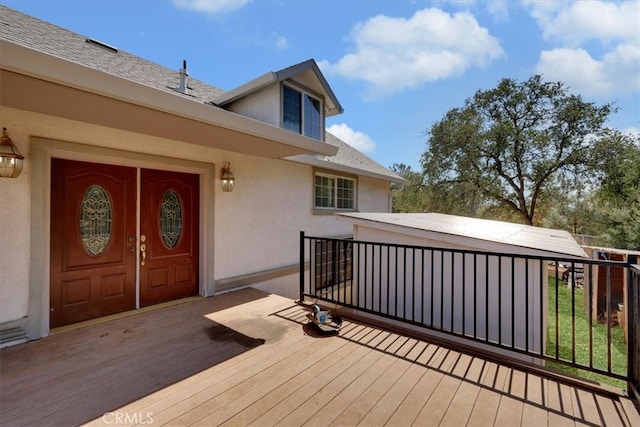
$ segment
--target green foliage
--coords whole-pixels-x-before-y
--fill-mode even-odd
[[[608,131],[600,139],[595,147],[593,157],[594,169],[600,171],[599,175],[600,185],[596,194],[598,211],[605,241],[608,246],[624,249],[631,249],[640,250],[640,136],[633,137],[617,131]]]
[[[417,212],[422,212],[426,210],[427,196],[424,190],[423,177],[421,173],[413,171],[411,167],[402,163],[393,165],[389,168],[407,181],[403,184],[392,184],[391,190],[392,198],[392,208],[393,212],[400,212],[404,213]]]
[[[406,184],[393,187],[393,211],[398,212],[436,212],[522,223],[566,230],[590,238],[583,243],[627,249],[640,250],[640,138],[603,128],[603,124],[615,109],[609,104],[597,106],[569,93],[564,84],[543,82],[541,76],[535,76],[524,82],[503,79],[495,89],[478,92],[460,107],[451,109],[427,131],[427,149],[421,157],[422,172],[402,164],[393,165],[392,169],[407,180]]]
[[[575,178],[572,182],[565,183],[551,198],[553,202],[545,212],[541,212],[540,219],[540,225],[544,227],[565,230],[570,232],[575,235],[583,235],[586,240],[582,241],[583,244],[598,245],[604,244],[598,237],[602,231],[602,225],[600,221],[600,215],[597,209],[597,202],[592,190],[583,182],[583,178],[580,176]]]
[[[590,362],[589,349],[590,341],[593,346],[593,367],[602,370],[607,370],[608,362],[608,340],[607,325],[592,321],[590,325],[589,316],[585,309],[583,289],[575,289],[573,298],[572,291],[562,281],[556,284],[555,277],[549,277],[547,355],[556,357],[556,301],[558,313],[557,319],[558,325],[558,357],[565,361],[571,361],[573,357],[572,345],[575,341],[575,362],[588,367]],[[627,364],[626,347],[623,331],[620,327],[614,326],[611,330],[611,369],[615,374],[626,375]],[[618,387],[625,388],[624,382],[601,375],[553,362],[547,362],[547,367],[566,373]],[[575,326],[572,320],[575,311]],[[559,294],[556,300],[556,290]]]
[[[563,172],[584,170],[588,166],[594,141],[591,136],[599,132],[612,109],[610,105],[598,106],[583,101],[579,96],[571,95],[562,83],[543,82],[541,76],[534,76],[522,84],[510,79],[503,79],[495,89],[477,92],[473,97],[466,100],[464,107],[451,109],[441,121],[434,124],[428,133],[428,148],[422,158],[427,187],[443,199],[442,207],[449,210],[452,199],[463,204],[462,214],[503,211],[500,216],[511,217],[515,214],[521,222],[533,225],[538,206],[547,202],[556,189]]]

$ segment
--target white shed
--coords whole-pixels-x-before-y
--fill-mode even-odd
[[[354,245],[353,265],[354,275],[352,295],[374,309],[381,307],[384,315],[403,319],[457,335],[473,336],[478,340],[539,354],[543,352],[546,345],[548,282],[547,259],[555,257],[577,259],[587,258],[587,254],[568,232],[518,224],[433,213],[402,214],[398,213],[340,213],[337,219],[352,223],[354,241],[374,242],[399,246],[392,250],[380,250],[368,245]],[[447,249],[423,250],[416,247]]]

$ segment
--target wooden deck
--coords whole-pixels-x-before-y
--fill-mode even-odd
[[[354,322],[345,322],[339,336],[319,337],[306,323],[304,308],[287,299],[248,289],[208,299],[199,299],[59,333],[48,338],[0,350],[0,426],[142,425],[315,426],[391,425],[448,426],[640,425],[640,416],[630,400],[597,393],[461,353],[423,341]]]

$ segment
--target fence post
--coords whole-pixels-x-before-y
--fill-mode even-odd
[[[304,282],[305,260],[305,248],[304,250],[305,235],[304,231],[300,231],[300,256],[299,289],[300,294],[299,297],[299,302],[302,303],[304,302]]]
[[[626,324],[628,341],[627,344],[627,374],[628,378],[627,385],[629,396],[638,399],[638,388],[640,384],[640,337],[638,333],[638,326],[637,322],[640,321],[639,309],[640,303],[640,272],[634,265],[638,262],[637,256],[628,255],[627,264],[628,274],[626,294],[628,307],[625,307],[626,313]]]

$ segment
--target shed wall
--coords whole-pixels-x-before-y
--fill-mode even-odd
[[[434,328],[461,334],[472,334],[482,340],[495,341],[536,352],[543,351],[546,345],[547,293],[548,280],[546,266],[537,260],[511,259],[492,256],[455,253],[436,250],[415,250],[408,248],[393,248],[389,251],[376,251],[373,246],[357,249],[354,255],[354,269],[356,273],[353,282],[356,294],[372,309],[378,309]],[[470,245],[466,247],[444,244],[439,240],[422,239],[358,224],[354,233],[355,240],[465,250],[478,250]],[[363,285],[364,281],[368,284],[367,291]]]

